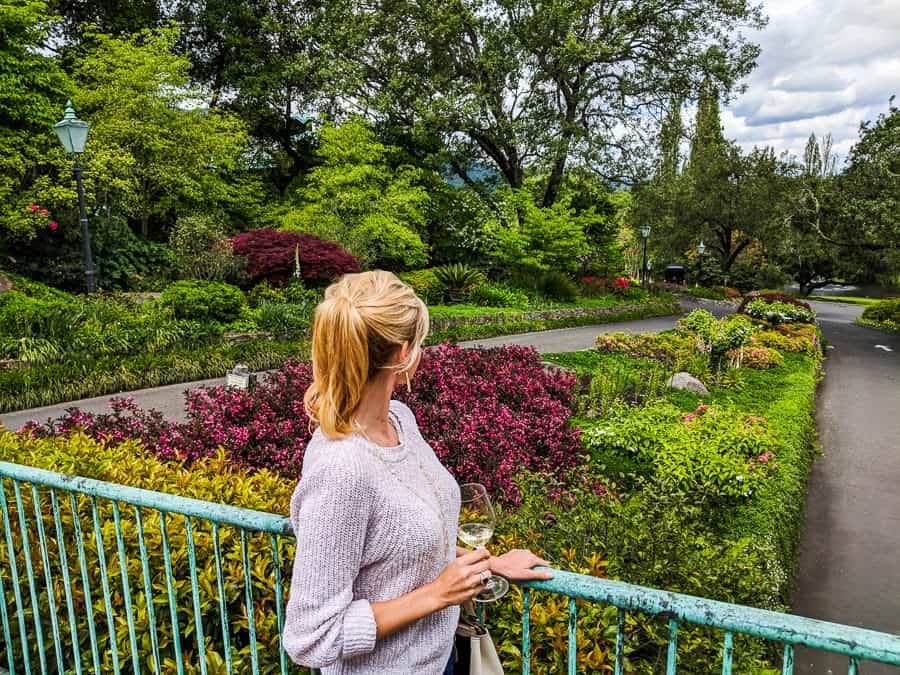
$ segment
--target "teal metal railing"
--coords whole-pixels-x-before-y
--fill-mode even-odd
[[[0,462],[0,629],[0,669],[5,664],[10,673],[250,673],[299,672],[281,649],[286,576],[289,572],[293,534],[287,517],[232,507]],[[736,635],[751,636],[783,644],[783,674],[793,673],[794,647],[804,646],[847,656],[849,675],[855,675],[863,659],[900,666],[900,637],[893,635],[558,571],[550,581],[523,584],[522,673],[531,673],[531,615],[532,589],[568,597],[568,674],[577,673],[577,600],[617,607],[614,673],[624,673],[627,612],[638,612],[662,617],[668,623],[667,674],[677,673],[679,625],[687,623],[722,630],[722,674],[732,673]]]

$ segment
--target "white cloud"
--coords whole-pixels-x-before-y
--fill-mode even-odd
[[[837,151],[844,156],[857,138],[860,123],[886,111],[889,97],[900,92],[900,0],[762,0],[770,21],[768,27],[752,37],[763,47],[757,67],[746,81],[747,91],[729,104],[722,114],[726,135],[748,149],[756,145],[771,145],[779,152],[787,151],[800,156],[810,133],[833,135]]]

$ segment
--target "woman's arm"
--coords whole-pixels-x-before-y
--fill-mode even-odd
[[[448,566],[436,580],[394,600],[372,603],[371,607],[377,628],[376,638],[380,639],[396,632],[422,618],[450,606],[460,604],[469,600],[482,590],[481,572],[490,570],[490,554],[484,549],[471,551],[467,551]]]

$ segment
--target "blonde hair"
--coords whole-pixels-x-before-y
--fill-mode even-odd
[[[417,364],[429,326],[427,307],[411,288],[390,272],[371,271],[346,275],[327,288],[324,299],[316,309],[312,335],[313,382],[304,396],[304,406],[308,416],[330,438],[341,438],[355,430],[354,414],[359,406],[366,383],[382,369],[389,368],[406,373]],[[409,344],[409,355],[405,363],[391,365],[390,361],[404,342]]]

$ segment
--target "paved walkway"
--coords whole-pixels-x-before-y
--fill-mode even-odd
[[[821,326],[831,347],[818,400],[818,425],[824,456],[814,464],[809,486],[806,521],[800,547],[800,558],[793,612],[801,615],[900,634],[900,337],[851,325],[861,308],[840,304],[815,303]],[[794,672],[822,674],[847,672],[847,660],[816,652],[798,653]],[[864,675],[899,674],[900,668],[875,664],[864,664],[859,671]],[[894,350],[889,353],[877,345]]]

